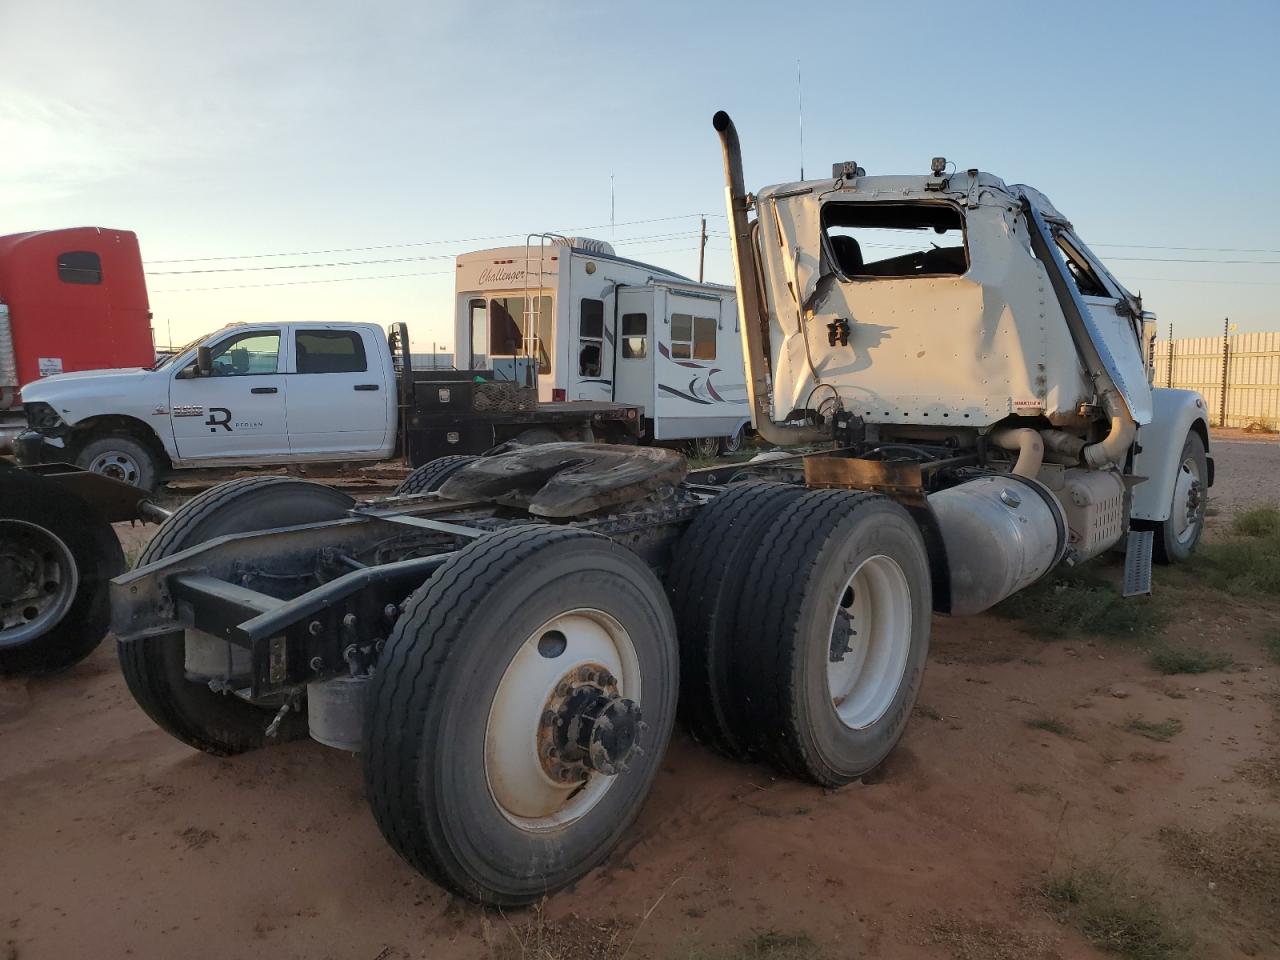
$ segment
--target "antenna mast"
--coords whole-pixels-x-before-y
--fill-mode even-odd
[[[801,70],[801,62],[797,58],[797,93],[799,124],[800,179],[802,182],[804,179],[804,152],[803,129],[803,108],[802,93]]]

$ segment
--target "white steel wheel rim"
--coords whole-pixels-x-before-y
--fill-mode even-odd
[[[1188,457],[1181,463],[1175,483],[1172,510],[1171,510],[1175,536],[1180,545],[1191,541],[1196,534],[1203,515],[1202,511],[1203,483],[1199,475],[1198,463],[1194,457]]]
[[[108,450],[99,454],[92,459],[88,466],[90,472],[101,474],[130,484],[137,485],[141,474],[140,466],[134,457],[125,452],[117,450]]]
[[[904,678],[911,643],[912,619],[910,585],[900,565],[887,555],[876,555],[864,560],[840,590],[830,625],[830,647],[827,653],[827,686],[833,709],[842,724],[851,729],[865,729],[882,718],[893,702]]]
[[[638,654],[628,633],[617,619],[598,609],[580,608],[562,613],[543,624],[523,642],[505,669],[490,706],[484,745],[485,776],[492,799],[505,817],[519,828],[530,831],[552,830],[577,820],[597,805],[618,778],[591,771],[583,782],[565,783],[552,778],[543,766],[539,740],[540,720],[559,683],[569,674],[586,664],[607,669],[616,679],[619,696],[641,703],[641,680]],[[538,649],[544,637],[557,632],[564,638],[563,651],[550,657]]]
[[[21,644],[39,636],[62,620],[72,605],[78,588],[78,570],[71,551],[61,538],[45,528],[21,520],[5,519],[0,521],[0,563],[5,565],[5,586],[0,592],[0,648]]]

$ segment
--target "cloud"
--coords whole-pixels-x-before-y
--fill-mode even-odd
[[[10,86],[0,85],[0,143],[7,145],[0,153],[0,192],[6,203],[17,204],[46,202],[74,195],[135,171],[156,154],[159,139],[137,129],[123,129],[90,110],[63,100],[33,95]]]

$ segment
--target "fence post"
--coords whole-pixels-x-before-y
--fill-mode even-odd
[[[1169,346],[1167,360],[1167,381],[1166,386],[1171,389],[1173,385],[1173,368],[1174,350],[1173,325],[1171,321],[1169,325]]]
[[[1222,367],[1219,426],[1225,427],[1227,403],[1229,349],[1229,318],[1224,318],[1224,326],[1222,352]]]

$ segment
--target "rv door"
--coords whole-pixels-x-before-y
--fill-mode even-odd
[[[613,397],[617,402],[641,406],[645,416],[653,416],[655,388],[654,379],[654,317],[655,289],[651,287],[624,287],[619,288],[614,330],[616,357]]]
[[[573,367],[571,381],[574,387],[569,394],[569,399],[600,401],[612,400],[614,388],[614,353],[615,333],[613,329],[614,296],[611,292],[599,297],[580,297],[575,305],[577,314],[577,336],[570,353],[570,362]]]

